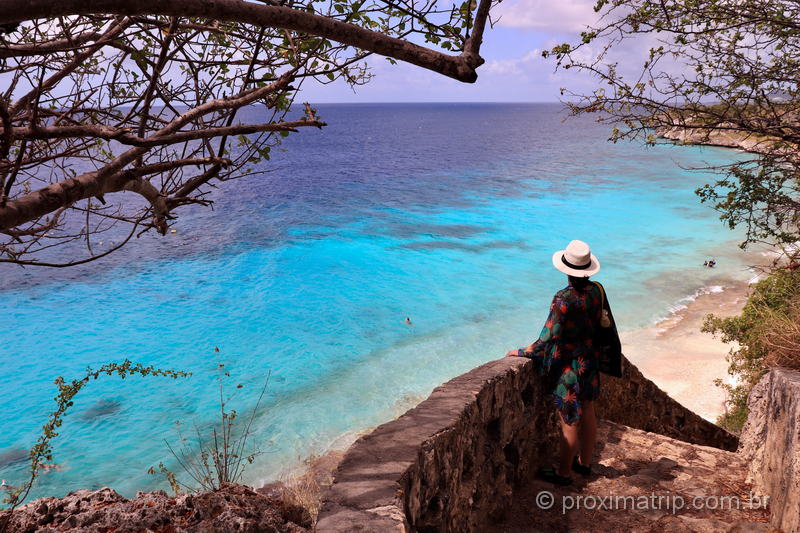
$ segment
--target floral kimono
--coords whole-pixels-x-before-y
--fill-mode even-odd
[[[599,352],[594,342],[596,330],[600,327],[600,320],[602,309],[602,296],[599,288],[593,282],[579,289],[570,285],[556,293],[551,304],[549,315],[538,339],[533,345],[533,351],[523,355],[533,358],[553,395],[554,403],[566,423],[571,424],[578,420],[582,413],[581,402],[595,400],[599,394]]]

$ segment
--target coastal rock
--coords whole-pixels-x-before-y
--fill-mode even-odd
[[[707,145],[734,148],[746,151],[757,151],[759,147],[767,147],[770,142],[751,133],[736,130],[716,129],[718,130],[676,126],[671,128],[664,127],[656,129],[656,134],[660,137],[673,140],[680,144],[697,145]],[[730,124],[721,123],[720,128],[734,127]]]
[[[787,532],[800,531],[800,372],[777,369],[769,372],[752,390],[748,399],[748,419],[743,429],[740,444],[740,454],[750,463],[748,479],[759,494],[769,497],[772,514],[771,525]]]
[[[311,525],[306,513],[306,523],[300,526],[290,520],[302,515],[298,510],[262,495],[243,485],[228,484],[218,491],[169,497],[164,491],[141,492],[133,499],[127,499],[108,487],[96,491],[78,490],[62,498],[45,498],[37,500],[13,512],[7,529],[8,533],[52,533],[65,531],[87,533],[132,533],[158,531],[180,533],[295,533],[306,532]],[[0,515],[0,521],[5,520],[7,512]]]

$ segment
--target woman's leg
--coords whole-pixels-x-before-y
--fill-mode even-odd
[[[557,415],[561,425],[562,432],[560,449],[561,453],[558,471],[558,475],[566,477],[570,477],[573,458],[574,458],[578,450],[579,442],[579,429],[580,425],[578,420],[571,425],[567,424],[558,411]]]
[[[579,432],[580,446],[580,456],[579,460],[581,465],[588,466],[591,464],[592,458],[597,437],[597,428],[595,410],[593,401],[584,401],[582,404],[582,412],[580,420]]]

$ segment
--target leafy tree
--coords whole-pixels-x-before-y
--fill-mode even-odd
[[[676,132],[690,142],[704,143],[713,138],[722,143],[742,144],[754,155],[745,161],[718,168],[720,179],[697,190],[702,200],[714,206],[730,227],[743,226],[747,231],[743,246],[755,242],[785,245],[800,240],[800,160],[796,157],[800,136],[800,3],[790,0],[597,0],[595,7],[601,22],[583,33],[579,43],[558,45],[543,55],[554,58],[560,67],[590,73],[600,84],[590,95],[564,91],[574,113],[599,112],[602,120],[616,123],[611,139],[643,137],[650,143],[656,143],[656,133]],[[639,51],[643,61],[637,65],[616,61],[620,54],[630,55]]]
[[[363,60],[374,53],[416,65],[464,82],[474,82],[483,59],[479,55],[482,36],[493,0],[455,2],[392,0],[216,0],[210,3],[191,0],[33,0],[0,0],[0,237],[0,261],[28,265],[67,266],[104,257],[142,233],[154,230],[164,235],[181,207],[192,204],[210,205],[209,190],[237,177],[262,173],[272,150],[290,131],[326,125],[308,104],[301,119],[286,118],[301,83],[310,78],[326,83],[340,79],[352,85],[367,83],[371,75]],[[243,122],[242,108],[257,105],[263,110],[257,123]],[[97,236],[108,231],[116,245],[102,244]]]

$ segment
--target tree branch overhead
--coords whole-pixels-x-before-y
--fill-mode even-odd
[[[8,83],[0,94],[0,236],[0,262],[54,266],[82,263],[110,253],[92,240],[104,232],[130,241],[131,231],[166,233],[182,205],[209,205],[209,189],[232,179],[267,171],[272,151],[285,136],[308,127],[321,128],[326,124],[307,103],[301,117],[292,105],[302,83],[341,81],[354,86],[367,83],[372,75],[363,60],[373,53],[418,66],[463,82],[474,82],[481,64],[480,47],[492,0],[439,5],[436,0],[420,6],[409,0],[332,0],[323,2],[284,0],[281,4],[231,0],[65,0],[61,2],[0,0],[0,71]],[[257,122],[248,121],[254,105],[265,111]],[[59,263],[51,250],[64,248],[68,261]],[[124,200],[126,191],[142,197],[144,204]]]

